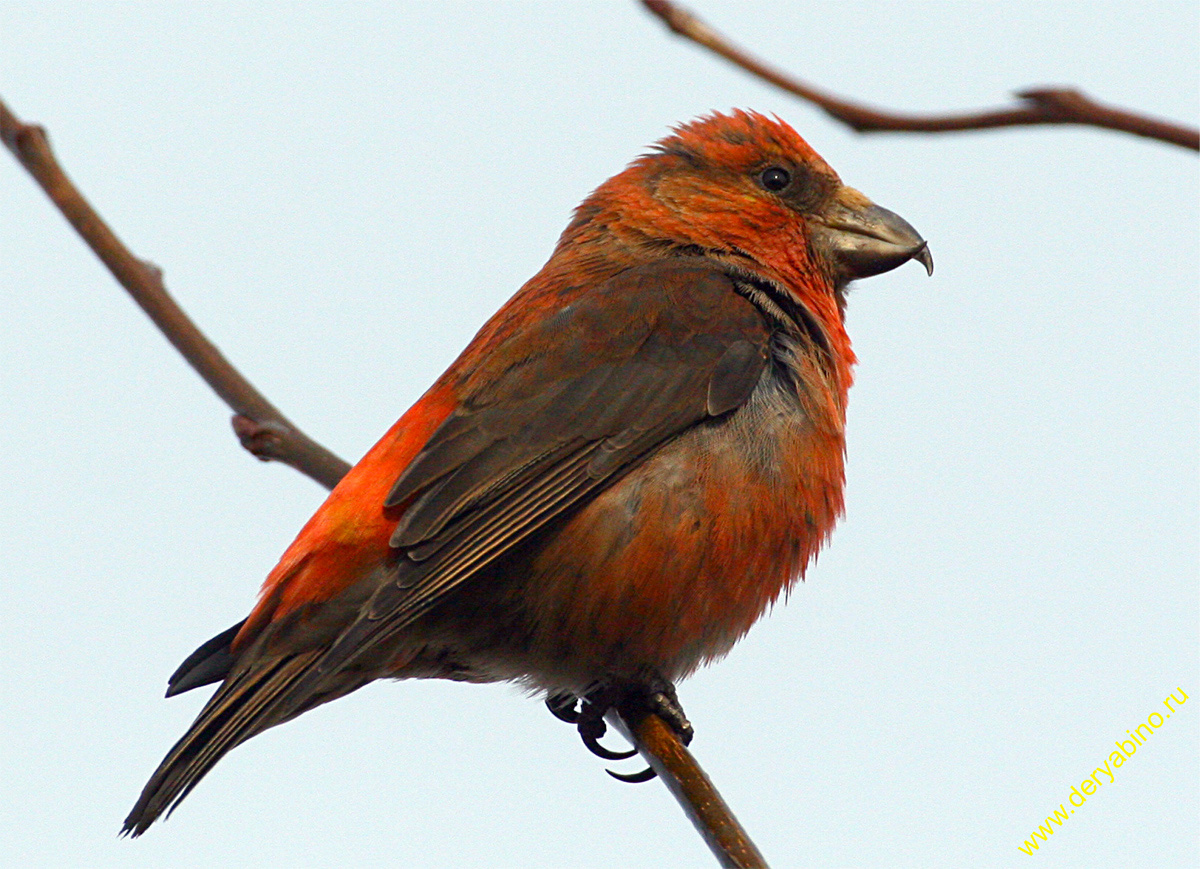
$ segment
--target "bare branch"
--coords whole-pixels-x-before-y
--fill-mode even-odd
[[[243,446],[260,459],[282,461],[328,488],[332,489],[351,466],[302,433],[262,396],[225,358],[201,332],[166,291],[159,268],[134,257],[74,186],[55,159],[43,128],[20,121],[0,99],[0,138],[44,190],[80,235],[169,340],[222,399],[234,410],[233,427]],[[758,867],[766,865],[706,775],[667,724],[659,716],[643,714],[641,718],[630,715],[631,724],[619,724],[648,759],[721,862],[726,867]]]
[[[22,122],[0,100],[0,137],[17,159],[36,180],[72,226],[173,345],[227,405],[235,411],[234,427],[244,447],[262,460],[277,460],[291,466],[331,489],[351,466],[311,439],[285,417],[240,374],[194,324],[165,289],[160,269],[135,257],[85,199],[56,161],[43,128]]]
[[[605,716],[635,746],[675,797],[722,866],[731,869],[765,869],[767,863],[701,767],[676,734],[659,716],[634,707],[622,708]]]
[[[1071,88],[1029,88],[1016,93],[1023,102],[1015,106],[953,115],[905,115],[844,100],[776,70],[735,45],[688,10],[666,0],[642,0],[644,6],[676,33],[707,48],[756,76],[822,108],[831,116],[861,133],[884,131],[922,132],[943,132],[1051,124],[1074,124],[1094,126],[1133,134],[1200,151],[1200,130],[1098,103],[1079,91]]]

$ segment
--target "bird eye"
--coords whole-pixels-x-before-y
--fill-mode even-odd
[[[761,172],[759,179],[760,183],[765,189],[775,192],[782,190],[790,184],[791,180],[790,174],[785,170],[779,167],[769,167]]]

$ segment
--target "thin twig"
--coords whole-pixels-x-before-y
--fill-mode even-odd
[[[776,70],[735,45],[688,10],[666,0],[642,0],[644,6],[677,34],[707,48],[756,76],[822,108],[830,115],[858,132],[896,131],[932,133],[1049,124],[1074,124],[1094,126],[1133,134],[1200,151],[1200,133],[1197,129],[1099,103],[1074,88],[1030,88],[1015,93],[1023,102],[1017,106],[950,115],[908,115],[871,107],[835,96]]]
[[[0,99],[0,136],[25,169],[35,178],[71,224],[157,326],[218,395],[236,412],[232,424],[243,446],[260,459],[282,461],[328,488],[333,488],[351,466],[302,433],[275,408],[214,347],[164,289],[160,269],[134,257],[74,186],[54,157],[43,128],[20,121]],[[655,768],[724,867],[757,867],[766,865],[706,775],[664,721],[656,715],[630,716],[631,724],[619,724]]]
[[[728,869],[765,869],[767,863],[701,767],[673,730],[656,714],[648,713],[637,707],[622,708],[607,715],[607,720],[635,746],[675,797],[722,866]]]
[[[240,374],[196,326],[167,292],[159,268],[134,256],[86,200],[58,164],[42,127],[22,122],[0,100],[0,138],[43,189],[73,227],[148,316],[207,383],[235,412],[233,426],[243,446],[262,460],[282,461],[330,489],[351,466],[300,431]]]

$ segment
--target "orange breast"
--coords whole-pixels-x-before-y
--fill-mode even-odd
[[[633,676],[648,665],[670,680],[682,678],[704,662],[723,655],[801,572],[829,534],[842,509],[844,439],[839,411],[832,406],[806,408],[774,385],[760,385],[751,402],[727,419],[693,429],[667,445],[580,511],[532,558],[530,582],[524,584],[534,625],[531,668],[551,684],[571,685],[600,673]]]

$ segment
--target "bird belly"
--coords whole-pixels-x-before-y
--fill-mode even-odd
[[[827,536],[842,509],[843,445],[841,421],[815,421],[791,390],[767,374],[743,408],[692,429],[655,450],[644,461],[532,545],[478,578],[470,614],[452,604],[458,659],[480,678],[517,680],[539,689],[581,691],[602,678],[642,681],[651,674],[675,681],[725,653],[796,578]]]

